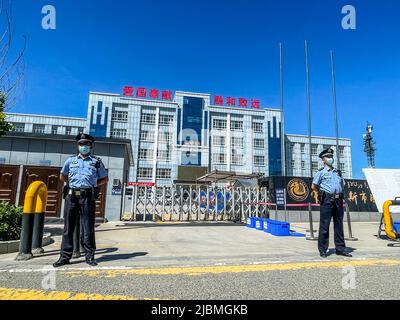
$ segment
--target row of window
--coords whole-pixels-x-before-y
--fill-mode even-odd
[[[153,169],[151,168],[144,168],[142,167],[138,169],[138,178],[141,179],[151,179],[153,174]],[[161,168],[157,168],[156,173],[156,178],[159,179],[170,179],[171,177],[171,169]]]
[[[311,152],[313,156],[317,156],[319,155],[320,145],[316,144],[312,144],[311,147]],[[306,144],[304,143],[300,143],[300,152],[301,154],[305,154]],[[343,146],[339,146],[339,153],[340,157],[344,157],[344,153],[345,147]],[[296,145],[295,143],[290,143],[289,148],[290,153],[293,153]],[[321,150],[325,150],[331,147],[332,146],[327,145],[323,145]]]
[[[224,147],[226,144],[226,137],[224,136],[213,136],[213,146],[217,146]],[[239,137],[231,137],[231,147],[242,148],[243,148],[244,142],[243,143],[243,138]],[[253,143],[254,149],[264,149],[265,147],[265,143],[264,139],[253,139]]]
[[[152,131],[142,130],[140,133],[140,138],[139,136],[140,141],[145,142],[154,142],[154,138],[155,136],[154,131]],[[165,143],[169,144],[171,142],[172,138],[172,133],[168,132],[159,132],[159,134],[158,139],[159,143]]]
[[[220,153],[215,153],[213,154],[212,155],[212,162],[215,164],[226,164],[226,154]],[[236,154],[232,154],[231,157],[231,163],[235,165],[243,165],[243,155]],[[253,162],[255,166],[265,166],[265,156],[261,156],[255,155],[253,158]]]
[[[223,130],[227,129],[227,120],[221,119],[213,119],[213,124],[212,128],[215,129],[219,130]],[[243,131],[243,122],[241,121],[232,120],[230,123],[230,130],[233,131]],[[263,127],[263,123],[259,122],[252,122],[252,130],[257,133],[263,133],[264,128]]]
[[[319,170],[319,163],[314,161],[312,163],[312,171],[315,172]],[[301,161],[301,170],[305,170],[309,168],[306,168],[306,163],[305,161]],[[295,160],[291,160],[291,164],[290,165],[292,169],[295,169],[296,167],[296,162]],[[343,174],[345,171],[345,165],[344,163],[340,163],[339,165],[342,172]]]
[[[153,149],[139,149],[139,153],[138,155],[140,160],[151,160],[153,159],[154,151]],[[171,161],[171,151],[169,150],[157,150],[157,160],[162,161]]]
[[[142,113],[141,116],[141,123],[150,124],[155,124],[156,122],[156,114],[152,113]],[[159,118],[159,124],[162,125],[172,125],[170,124],[174,122],[174,116],[172,115],[161,114]]]
[[[51,134],[53,135],[62,134],[71,135],[73,131],[74,128],[75,128],[78,133],[84,132],[84,128],[83,127],[72,127],[70,126],[64,127],[56,125],[52,125],[51,128]],[[32,129],[32,133],[39,134],[44,134],[49,132],[46,132],[46,125],[42,124],[33,124]],[[24,123],[12,123],[14,132],[26,132]]]

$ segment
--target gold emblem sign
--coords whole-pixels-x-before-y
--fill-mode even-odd
[[[291,198],[296,201],[303,201],[307,199],[309,195],[309,188],[308,186],[303,180],[299,179],[293,179],[288,183],[287,187],[288,193]]]

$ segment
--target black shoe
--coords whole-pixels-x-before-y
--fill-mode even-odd
[[[57,262],[53,263],[53,267],[56,268],[61,267],[65,265],[69,264],[69,260],[67,260],[59,259]]]
[[[328,256],[329,255],[325,252],[320,252],[320,257],[323,258],[327,258]]]
[[[336,255],[341,256],[347,257],[351,257],[353,256],[349,253],[342,251],[336,251]]]
[[[96,266],[98,265],[95,259],[93,258],[89,258],[91,259],[86,259],[86,263],[91,266]]]

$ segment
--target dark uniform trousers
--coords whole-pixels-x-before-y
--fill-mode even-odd
[[[64,260],[71,260],[73,253],[73,245],[74,231],[77,224],[77,220],[80,216],[81,224],[81,242],[83,245],[86,259],[94,258],[96,248],[95,237],[95,200],[90,197],[83,196],[79,197],[68,195],[65,200],[64,217],[65,222],[61,248],[61,258]]]
[[[333,217],[334,225],[334,239],[336,250],[340,252],[344,252],[346,246],[345,243],[343,225],[344,212],[343,207],[343,199],[336,199],[332,200],[328,198],[324,198],[321,202],[320,213],[320,224],[318,242],[318,247],[320,252],[327,252],[329,245],[329,229],[330,223]]]

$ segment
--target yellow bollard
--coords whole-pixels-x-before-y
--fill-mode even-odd
[[[390,211],[390,207],[393,206],[400,206],[400,200],[395,199],[397,200],[391,201],[393,200],[386,201],[383,206],[383,215],[385,226],[385,231],[388,237],[393,240],[397,240],[400,238],[400,234],[396,233],[393,229],[393,220]]]
[[[40,253],[44,250],[41,248],[43,235],[45,211],[47,203],[48,193],[47,187],[43,181],[34,181],[28,188],[25,197],[23,212],[23,216],[21,232],[19,253],[16,258],[17,261],[32,259],[32,247],[35,248],[36,253]]]

